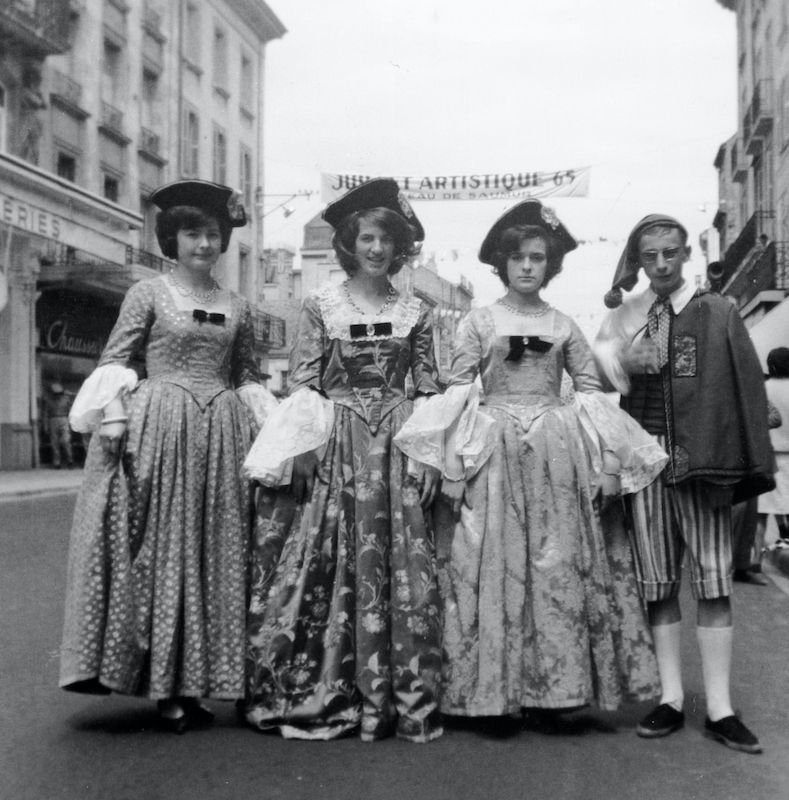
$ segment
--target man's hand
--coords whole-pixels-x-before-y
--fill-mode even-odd
[[[655,343],[647,339],[635,343],[621,355],[621,363],[623,368],[627,374],[655,374],[659,372],[659,356],[658,349]]]

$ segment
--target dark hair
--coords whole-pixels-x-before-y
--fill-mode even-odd
[[[547,263],[545,275],[541,288],[546,286],[550,280],[560,273],[564,255],[564,251],[557,239],[540,226],[522,224],[505,229],[500,238],[492,259],[494,263],[493,272],[502,282],[505,286],[509,286],[509,279],[507,273],[507,263],[510,257],[519,250],[523,242],[532,239],[540,239],[545,243],[547,254]]]
[[[193,206],[181,205],[168,208],[159,212],[156,219],[156,235],[161,250],[164,256],[171,259],[177,259],[177,235],[179,231],[203,226],[214,221],[218,223],[221,237],[221,253],[226,252],[229,244],[232,229],[229,222],[215,215],[208,210]]]
[[[338,224],[332,239],[332,244],[342,268],[350,275],[354,274],[358,267],[355,256],[356,252],[356,242],[362,221],[377,225],[394,239],[394,258],[387,274],[393,275],[400,271],[407,261],[419,252],[415,242],[413,229],[401,215],[385,207],[379,207],[354,212],[348,215]]]
[[[789,377],[789,348],[785,347],[779,347],[770,350],[766,360],[768,369],[769,376],[773,378],[785,378]]]

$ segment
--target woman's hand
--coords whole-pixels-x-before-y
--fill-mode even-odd
[[[435,498],[441,477],[439,470],[433,467],[424,466],[424,474],[420,496],[420,503],[423,509],[427,509],[433,502]]]
[[[319,464],[318,459],[313,450],[294,456],[291,484],[291,492],[297,503],[301,503],[310,498],[312,493],[315,477]]]
[[[451,508],[453,514],[456,518],[459,517],[463,500],[466,490],[466,480],[461,480],[457,481],[444,479],[441,485],[441,497]]]
[[[114,460],[117,460],[120,456],[122,440],[126,430],[126,422],[119,421],[100,425],[99,431],[99,435],[101,446],[103,451]]]
[[[605,509],[621,495],[621,483],[619,474],[602,473],[601,477],[599,493],[601,510]]]

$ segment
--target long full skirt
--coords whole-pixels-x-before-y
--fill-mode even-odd
[[[156,698],[187,696],[233,699],[244,695],[246,585],[252,512],[249,486],[239,472],[252,435],[246,409],[234,391],[226,389],[206,403],[178,385],[160,381],[143,381],[132,396],[127,433],[120,464],[110,460],[102,450],[97,434],[92,437],[71,533],[60,685],[67,689],[92,692],[114,691]]]
[[[391,443],[411,408],[405,403],[386,416],[376,434],[353,411],[337,405],[335,423],[310,501],[298,506],[286,489],[265,491],[258,503],[249,624],[247,721],[258,729],[278,729],[284,737],[331,739],[361,726],[362,739],[376,739],[393,733],[414,741],[428,741],[441,733],[437,704],[440,673],[440,615],[433,539],[420,506],[418,484],[407,474],[405,457]]]
[[[499,441],[490,459],[470,482],[458,523],[443,504],[437,510],[436,522],[440,580],[444,603],[445,682],[441,708],[445,713],[470,716],[510,714],[524,707],[564,709],[590,704],[610,710],[627,700],[653,699],[659,686],[651,638],[635,583],[631,552],[623,518],[616,507],[609,512],[602,526],[595,499],[591,466],[576,413],[570,405],[547,410],[524,431],[520,421],[494,406],[484,412],[496,418]]]

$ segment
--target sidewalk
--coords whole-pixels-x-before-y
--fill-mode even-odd
[[[82,468],[64,469],[43,468],[31,470],[0,471],[0,502],[18,499],[22,497],[41,496],[60,494],[76,493],[81,483],[83,474]]]

